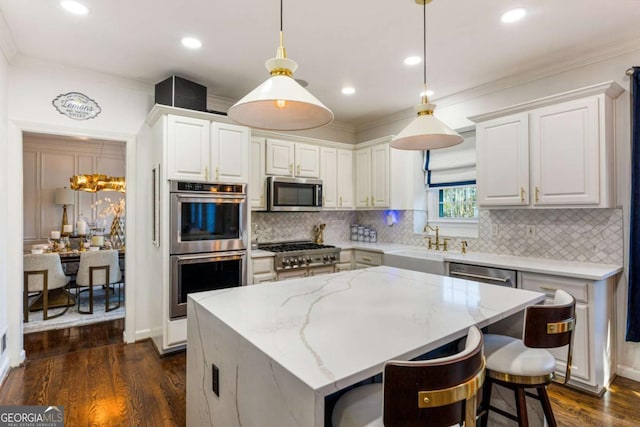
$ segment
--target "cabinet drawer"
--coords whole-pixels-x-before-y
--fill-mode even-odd
[[[576,301],[589,302],[588,282],[584,280],[564,277],[522,272],[521,280],[521,285],[523,289],[531,290],[546,293],[548,297],[553,297],[555,290],[560,289],[564,290],[576,298]]]
[[[315,276],[334,273],[335,271],[335,266],[333,265],[327,265],[329,266],[324,266],[309,268],[309,270],[308,274],[311,278],[311,276]]]
[[[267,273],[273,273],[274,269],[274,257],[263,257],[261,258],[256,258],[252,259],[253,271],[254,274]]]
[[[356,250],[355,253],[355,262],[358,264],[365,264],[371,266],[377,266],[382,265],[382,253],[373,252]]]
[[[271,272],[267,273],[253,274],[253,284],[256,284],[268,282],[272,282],[276,280],[276,276],[274,272]]]

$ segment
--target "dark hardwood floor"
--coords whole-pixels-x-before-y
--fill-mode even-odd
[[[126,345],[122,342],[123,322],[119,320],[84,327],[30,334],[24,337],[28,359],[23,367],[13,369],[0,389],[0,405],[64,405],[66,426],[185,426],[185,404],[186,354],[183,352],[160,358],[150,340]],[[640,425],[640,383],[622,378],[617,378],[601,399],[569,388],[552,385],[549,393],[559,426],[594,426],[628,427]]]

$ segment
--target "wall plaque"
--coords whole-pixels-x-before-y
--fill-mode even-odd
[[[53,106],[57,109],[58,112],[72,119],[79,120],[85,120],[92,119],[99,115],[101,111],[101,108],[96,101],[79,92],[70,92],[68,93],[58,95],[52,102]]]

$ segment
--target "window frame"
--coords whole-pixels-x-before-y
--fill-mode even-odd
[[[478,211],[478,218],[470,219],[457,218],[455,219],[444,218],[440,217],[440,190],[465,187],[476,187],[476,193],[477,189],[476,183],[468,185],[443,186],[426,189],[427,195],[427,213],[428,223],[433,226],[438,226],[442,234],[455,237],[471,237],[478,238],[479,209],[476,201],[476,208]]]

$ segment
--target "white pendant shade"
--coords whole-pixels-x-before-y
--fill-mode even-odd
[[[232,106],[228,111],[228,116],[237,122],[250,127],[259,129],[289,131],[310,129],[319,127],[331,123],[334,117],[332,112],[316,98],[291,77],[287,75],[272,75],[272,76]],[[272,59],[266,62],[269,70],[286,64],[288,70],[292,72],[297,66],[293,60],[286,59]]]
[[[443,123],[432,114],[435,105],[431,104],[421,104],[416,107],[419,115],[392,140],[390,144],[392,148],[408,150],[429,150],[453,146],[463,142],[464,138],[452,129]]]

